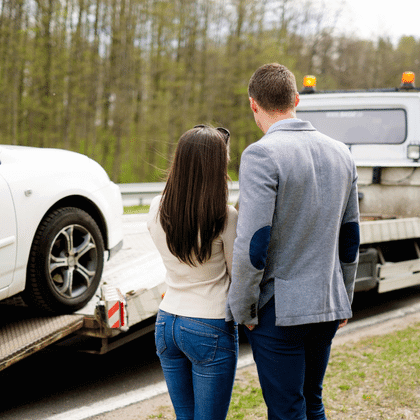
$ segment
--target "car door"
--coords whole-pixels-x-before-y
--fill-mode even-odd
[[[12,282],[16,261],[17,238],[16,225],[16,220],[13,201],[8,184],[2,176],[0,171],[0,255],[0,290],[8,286]]]

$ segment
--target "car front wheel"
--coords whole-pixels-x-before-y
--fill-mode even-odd
[[[81,209],[71,207],[67,207],[53,211],[44,218],[37,231],[33,242],[29,258],[27,274],[27,282],[23,297],[28,304],[45,311],[57,313],[70,313],[82,308],[93,296],[99,284],[102,274],[104,262],[104,245],[101,232],[96,223],[90,215]]]

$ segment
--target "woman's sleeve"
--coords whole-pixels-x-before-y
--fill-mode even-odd
[[[236,236],[236,228],[238,216],[237,210],[232,206],[228,206],[228,218],[225,229],[222,235],[223,244],[226,263],[229,276],[231,276],[232,270],[233,249],[234,243]]]

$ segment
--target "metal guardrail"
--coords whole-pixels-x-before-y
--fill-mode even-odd
[[[122,195],[123,204],[125,207],[139,205],[149,205],[153,198],[158,195],[161,194],[164,188],[165,184],[164,182],[159,182],[155,183],[130,183],[118,184]],[[237,202],[239,195],[239,182],[235,181],[236,182],[229,182],[229,202],[233,204]]]

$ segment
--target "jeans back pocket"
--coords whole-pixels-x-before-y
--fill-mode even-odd
[[[161,355],[166,349],[167,348],[165,338],[165,322],[156,322],[155,325],[155,343],[158,356],[159,355]]]
[[[182,350],[187,357],[193,362],[198,364],[210,362],[214,360],[218,343],[218,335],[189,329],[181,326],[180,331],[181,334]]]

